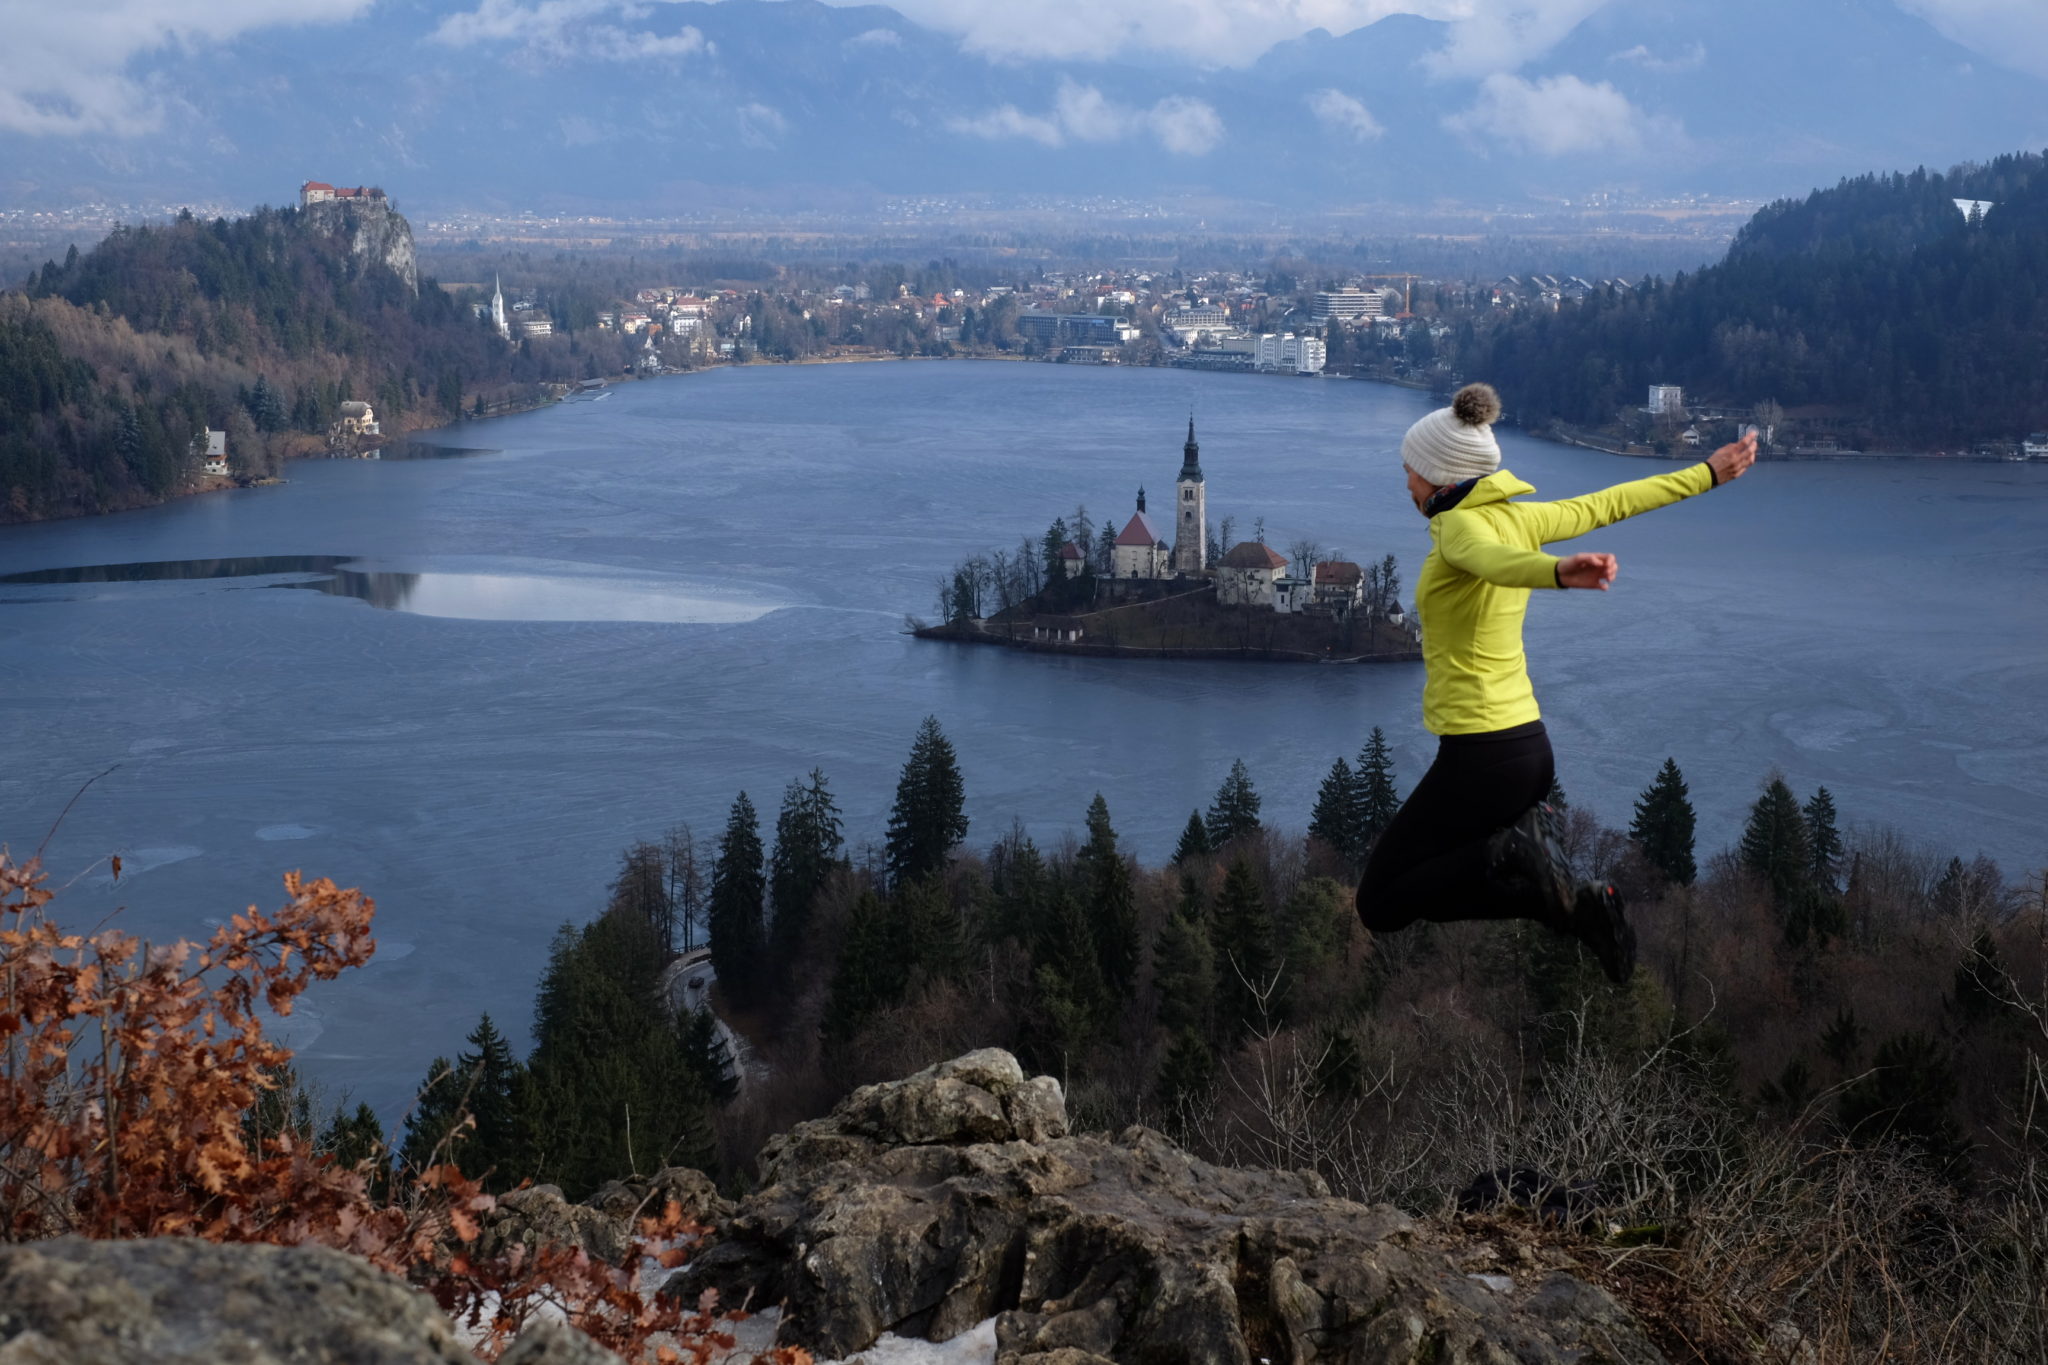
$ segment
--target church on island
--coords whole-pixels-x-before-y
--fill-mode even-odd
[[[1343,560],[1314,563],[1309,579],[1291,575],[1289,560],[1258,539],[1230,545],[1212,565],[1210,561],[1205,479],[1192,415],[1174,488],[1174,536],[1170,544],[1148,507],[1145,489],[1138,489],[1135,511],[1114,541],[1105,595],[1116,599],[1149,595],[1141,585],[1175,582],[1193,588],[1195,580],[1210,580],[1220,605],[1262,608],[1286,614],[1314,610],[1341,615],[1362,602],[1366,577],[1358,564]],[[1087,548],[1068,541],[1058,552],[1061,573],[1075,577],[1090,570]]]

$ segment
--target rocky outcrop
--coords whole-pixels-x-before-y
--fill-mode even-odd
[[[430,1365],[473,1365],[474,1359],[429,1297],[354,1257],[324,1248],[213,1244],[183,1237],[106,1243],[69,1238],[0,1248],[0,1365]],[[571,1330],[536,1323],[501,1359],[517,1365],[617,1365],[617,1358]]]
[[[743,1202],[669,1289],[684,1294],[715,1286],[728,1302],[783,1307],[779,1341],[834,1359],[869,1347],[883,1331],[943,1341],[995,1315],[999,1365],[1094,1365],[1098,1362],[1344,1362],[1348,1365],[1562,1365],[1577,1361],[1654,1362],[1664,1359],[1629,1312],[1604,1291],[1540,1261],[1481,1276],[1465,1272],[1431,1231],[1394,1209],[1337,1199],[1315,1174],[1228,1169],[1196,1160],[1156,1132],[1134,1127],[1115,1137],[1069,1134],[1058,1084],[1046,1077],[1027,1080],[1009,1054],[986,1050],[850,1096],[830,1115],[769,1143],[760,1162],[766,1187]]]
[[[483,1215],[475,1253],[484,1258],[496,1258],[516,1243],[531,1249],[549,1245],[579,1247],[595,1260],[619,1263],[636,1233],[638,1219],[659,1216],[672,1201],[688,1220],[713,1224],[728,1215],[732,1206],[701,1171],[668,1167],[649,1179],[610,1181],[582,1204],[570,1204],[555,1185],[529,1186],[498,1197],[496,1207]]]
[[[300,209],[311,225],[334,236],[346,238],[350,254],[364,264],[380,264],[398,276],[416,296],[418,292],[417,256],[413,234],[407,219],[380,199],[317,202]]]

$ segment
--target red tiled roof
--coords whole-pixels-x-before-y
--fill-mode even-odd
[[[1238,569],[1285,569],[1288,561],[1268,546],[1258,542],[1242,542],[1227,553],[1221,562],[1223,567]]]
[[[1162,543],[1163,539],[1146,513],[1137,512],[1114,541],[1117,546],[1135,546],[1149,548]]]
[[[1362,581],[1362,570],[1358,564],[1346,561],[1329,561],[1313,566],[1314,582],[1318,585],[1345,587],[1355,586]]]
[[[1063,544],[1058,551],[1058,557],[1064,560],[1079,560],[1085,557],[1084,553],[1074,542],[1070,541]]]
[[[302,192],[312,190],[322,190],[333,191],[335,187],[325,182],[313,181],[309,180],[302,185]]]

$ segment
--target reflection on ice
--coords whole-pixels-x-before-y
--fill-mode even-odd
[[[479,620],[632,622],[666,624],[733,624],[756,620],[781,605],[738,594],[704,591],[675,580],[536,570],[532,572],[400,572],[344,567],[356,562],[345,556],[299,555],[169,561],[37,570],[0,577],[0,583],[40,586],[266,578],[287,579],[262,586],[308,590],[365,601],[380,608],[433,617]],[[42,598],[5,599],[29,604]]]

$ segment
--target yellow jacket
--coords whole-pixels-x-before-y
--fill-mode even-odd
[[[1522,635],[1530,589],[1557,588],[1557,559],[1540,548],[1707,491],[1714,484],[1710,469],[1702,464],[1556,502],[1512,501],[1536,490],[1504,469],[1477,481],[1460,501],[1430,518],[1433,547],[1417,577],[1416,598],[1426,672],[1423,706],[1426,729],[1438,735],[1481,733],[1509,728],[1540,718],[1527,670]]]

